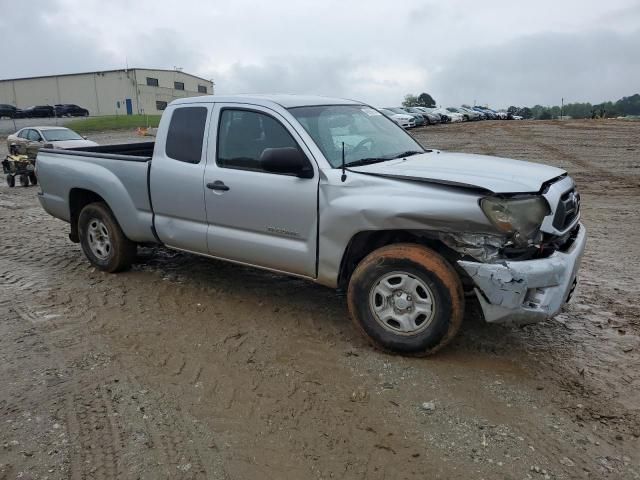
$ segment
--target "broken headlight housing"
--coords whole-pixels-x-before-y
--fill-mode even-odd
[[[513,243],[517,246],[525,246],[538,242],[539,230],[543,220],[550,212],[549,203],[541,196],[529,196],[525,197],[508,198],[488,197],[481,200],[480,204],[483,211],[488,218],[499,231],[511,236]]]

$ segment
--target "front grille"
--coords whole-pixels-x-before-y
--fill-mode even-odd
[[[572,189],[562,195],[557,206],[553,222],[553,226],[556,230],[563,231],[569,227],[579,214],[580,206],[580,196],[575,189]]]

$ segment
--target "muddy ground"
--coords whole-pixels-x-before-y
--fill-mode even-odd
[[[565,167],[577,180],[583,199],[583,217],[590,236],[575,300],[553,321],[521,328],[486,325],[471,309],[459,336],[444,352],[426,360],[376,353],[356,333],[348,319],[345,299],[332,291],[303,281],[162,249],[141,249],[139,261],[130,272],[114,275],[99,273],[86,262],[79,247],[67,240],[67,225],[46,215],[37,204],[35,188],[0,188],[0,479],[210,478],[215,479],[495,479],[640,478],[640,327],[638,299],[640,244],[640,123],[571,121],[563,122],[487,122],[426,128],[413,132],[426,145],[444,149],[529,159]],[[123,134],[111,134],[97,140],[118,140]]]

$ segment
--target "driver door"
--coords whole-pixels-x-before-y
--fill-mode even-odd
[[[205,201],[208,225],[207,242],[209,253],[214,256],[243,263],[313,278],[316,276],[316,261],[318,186],[319,178],[317,166],[311,154],[289,123],[277,113],[265,107],[230,104],[216,104],[213,114],[217,124],[211,130],[213,137],[217,131],[217,139],[210,138],[208,160],[205,172]],[[313,172],[313,178],[300,178],[294,175],[268,172],[261,168],[260,158],[266,148],[298,148],[304,153]]]

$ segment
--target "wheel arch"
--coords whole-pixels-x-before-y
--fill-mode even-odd
[[[455,261],[459,258],[458,254],[437,238],[437,232],[401,230],[370,230],[358,232],[352,236],[343,253],[338,274],[337,285],[339,290],[346,290],[351,277],[357,266],[367,255],[380,248],[389,245],[399,243],[412,243],[425,246],[437,252],[455,268],[457,267]]]
[[[78,226],[78,221],[80,213],[86,205],[97,202],[103,202],[110,208],[108,204],[104,198],[95,192],[84,188],[72,188],[69,193],[70,224],[71,228],[69,236],[70,240],[75,243],[79,243]]]

